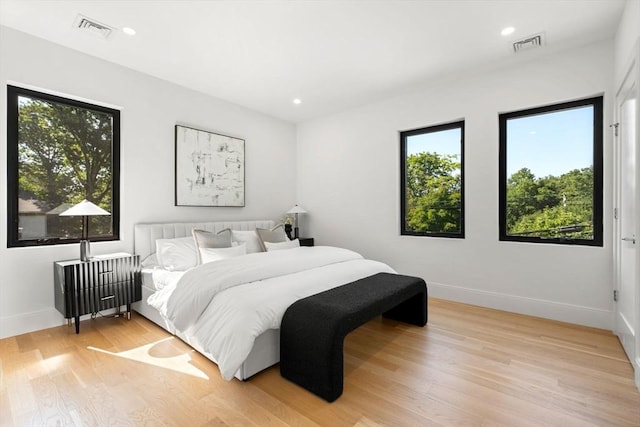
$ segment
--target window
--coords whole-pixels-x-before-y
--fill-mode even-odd
[[[603,97],[587,99],[503,114],[499,115],[500,141],[500,180],[499,184],[500,210],[500,240],[545,243],[573,244],[599,246],[603,245],[602,199]]]
[[[464,238],[464,120],[452,123],[445,124],[409,131],[401,132],[401,235],[411,235]]]
[[[8,247],[79,242],[82,232],[82,218],[58,216],[63,211],[84,199],[88,200],[109,212],[109,216],[89,216],[88,234],[91,240],[117,240],[119,235],[119,164],[120,118],[118,110],[99,106],[8,85],[7,131],[8,161]]]

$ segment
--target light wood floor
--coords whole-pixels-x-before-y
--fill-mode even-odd
[[[0,340],[0,426],[182,426],[247,425],[270,426],[440,426],[640,426],[640,395],[633,382],[633,370],[616,338],[609,332],[439,300],[429,300],[429,325],[421,328],[378,318],[352,332],[345,341],[345,393],[331,405],[280,377],[277,365],[245,382],[221,380],[216,366],[180,341],[137,314],[131,320],[99,318],[81,323],[81,333],[76,335],[73,328],[64,326]]]

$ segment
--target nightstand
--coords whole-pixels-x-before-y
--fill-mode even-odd
[[[299,237],[298,239],[300,244],[300,246],[314,246],[314,238],[303,237]]]
[[[87,314],[95,315],[102,310],[114,308],[119,312],[121,306],[126,305],[127,318],[131,316],[131,303],[142,300],[140,264],[139,255],[132,255],[124,253],[118,253],[109,255],[97,256],[85,262],[78,260],[59,261],[54,263],[55,306],[58,311],[64,315],[70,326],[72,317],[75,321],[76,333],[79,333],[80,316]]]

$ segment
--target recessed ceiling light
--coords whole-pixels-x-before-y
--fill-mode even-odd
[[[136,32],[133,28],[127,27],[123,27],[122,30],[125,34],[132,36],[136,34]]]
[[[297,105],[301,104],[302,101],[298,98],[294,98],[292,102]]]
[[[512,34],[515,30],[515,28],[513,27],[506,27],[501,31],[501,35],[504,36],[506,36]]]

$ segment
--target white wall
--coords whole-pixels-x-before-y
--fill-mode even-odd
[[[79,257],[79,245],[72,245],[7,249],[6,136],[6,82],[20,83],[121,107],[121,240],[116,242],[94,243],[91,248],[94,254],[133,250],[133,224],[138,222],[183,220],[278,219],[295,203],[295,126],[291,124],[77,52],[5,27],[0,27],[0,171],[0,322],[0,338],[60,324],[63,318],[54,308],[52,261]],[[184,124],[246,139],[246,206],[242,208],[200,208],[174,207],[174,124]]]
[[[613,42],[609,41],[543,58],[523,57],[520,63],[507,68],[478,73],[430,87],[425,87],[389,100],[298,125],[298,191],[300,203],[310,212],[304,218],[304,234],[315,236],[317,244],[330,244],[352,248],[371,258],[387,262],[399,272],[422,277],[428,282],[430,295],[545,317],[611,329],[612,309],[611,192],[612,184],[610,132],[605,133],[605,154],[604,247],[584,247],[503,242],[498,242],[498,114],[552,103],[605,94],[605,124],[611,123]],[[399,131],[447,122],[465,118],[465,145],[466,239],[456,239],[400,236]]]

